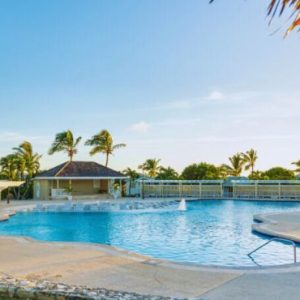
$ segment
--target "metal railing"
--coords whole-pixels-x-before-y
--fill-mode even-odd
[[[296,243],[293,241],[288,239],[280,238],[273,238],[268,241],[255,249],[249,253],[247,254],[250,259],[256,264],[258,265],[254,258],[252,257],[252,253],[253,254],[259,250],[272,242],[276,241],[279,242],[288,243],[292,245],[293,247],[293,251],[294,263],[297,263],[297,256]]]

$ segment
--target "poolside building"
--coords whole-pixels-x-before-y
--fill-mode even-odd
[[[70,162],[66,162],[39,174],[34,180],[34,198],[38,200],[65,199],[70,195],[75,199],[95,199],[103,197],[109,197],[114,191],[115,182],[120,185],[129,179],[121,173],[112,169],[99,164],[95,162],[81,161],[72,161]]]

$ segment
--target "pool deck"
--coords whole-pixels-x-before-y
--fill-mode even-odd
[[[259,214],[254,216],[254,219],[260,222],[252,225],[252,229],[260,233],[276,237],[288,239],[300,243],[300,214],[299,210],[294,212],[282,213]]]
[[[163,260],[154,259],[132,253],[112,247],[103,245],[76,243],[38,242],[29,238],[19,237],[8,237],[0,236],[0,272],[8,274],[20,279],[37,280],[42,279],[69,284],[82,285],[93,288],[98,287],[121,291],[134,292],[146,295],[156,295],[183,298],[209,300],[222,299],[299,299],[300,264],[268,268],[235,269],[211,267],[174,263]],[[266,223],[256,224],[266,230],[271,230],[274,235],[283,233],[300,239],[300,212],[262,215],[256,217]],[[14,211],[37,203],[36,202],[19,202],[8,205],[0,203],[0,215],[4,216]]]

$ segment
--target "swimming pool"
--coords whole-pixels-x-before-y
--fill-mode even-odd
[[[251,233],[251,227],[253,220],[253,215],[258,213],[281,212],[300,210],[300,203],[292,202],[271,202],[226,200],[188,201],[187,206],[188,210],[184,212],[177,211],[175,206],[165,209],[155,209],[151,211],[135,210],[130,211],[66,213],[62,212],[29,212],[19,213],[5,222],[0,223],[0,235],[9,235],[28,236],[35,239],[49,241],[87,242],[111,245],[149,256],[180,262],[185,262],[221,266],[255,266],[246,254],[263,243],[268,237]],[[272,243],[254,255],[256,262],[264,266],[292,263],[293,259],[291,246],[280,243]]]

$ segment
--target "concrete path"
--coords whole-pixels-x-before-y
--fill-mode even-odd
[[[0,272],[9,274],[19,279],[25,279],[34,280],[43,279],[75,285],[85,285],[89,287],[104,287],[109,289],[147,294],[185,298],[194,298],[231,280],[241,275],[241,271],[224,271],[194,267],[186,267],[162,261],[152,260],[147,257],[140,256],[106,246],[66,243],[47,243],[37,242],[26,238],[0,237]]]
[[[254,300],[300,300],[300,288],[299,284],[300,276],[300,272],[290,272],[286,273],[252,274],[244,274],[221,286],[201,296],[200,299],[207,300]]]
[[[96,287],[122,291],[181,298],[200,299],[299,299],[300,265],[290,267],[272,268],[257,270],[237,270],[192,266],[173,263],[161,260],[156,260],[130,253],[107,246],[87,244],[37,242],[26,238],[0,237],[0,272],[9,274],[19,279],[37,280],[42,279],[69,284],[82,285],[94,288]]]

